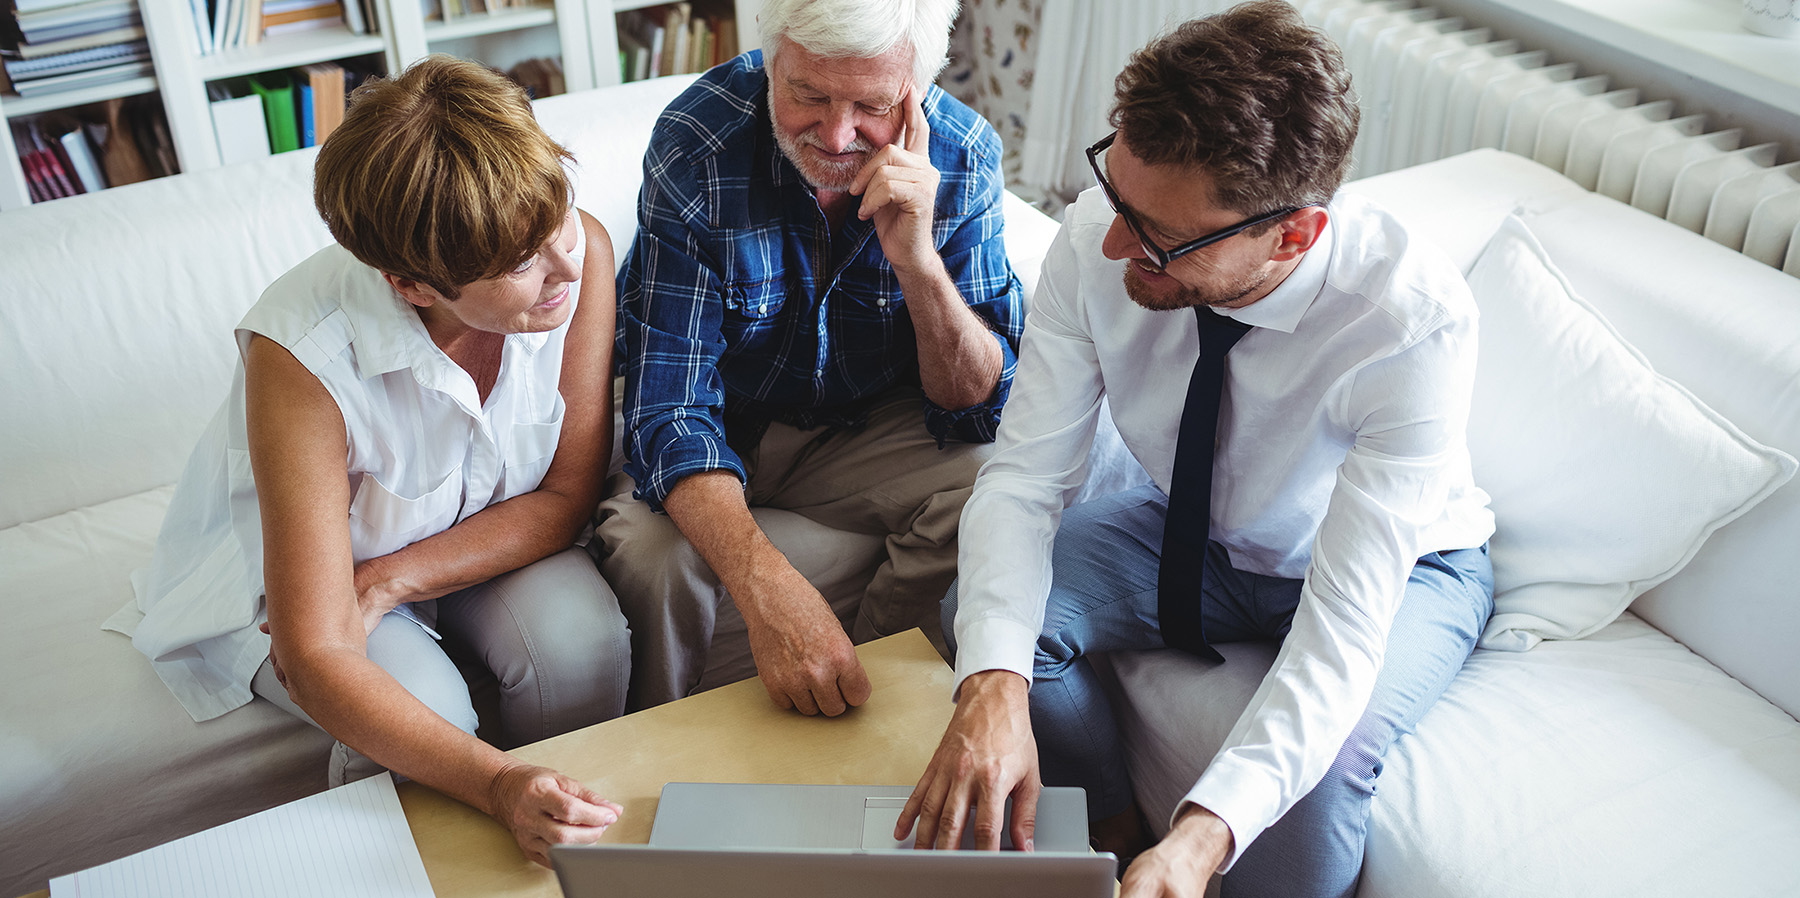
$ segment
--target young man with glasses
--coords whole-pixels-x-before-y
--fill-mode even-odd
[[[1086,659],[1091,653],[1173,646],[1217,662],[1217,643],[1279,640],[1280,653],[1249,705],[1176,810],[1167,835],[1126,869],[1123,896],[1200,895],[1211,873],[1224,872],[1224,895],[1353,895],[1374,787],[1387,746],[1422,716],[1461,666],[1491,611],[1492,575],[1485,547],[1494,525],[1485,494],[1473,484],[1464,434],[1475,368],[1475,305],[1455,266],[1370,202],[1337,194],[1359,118],[1339,51],[1282,2],[1264,0],[1185,25],[1136,54],[1118,79],[1111,134],[1088,151],[1099,185],[1070,208],[1036,294],[998,447],[965,510],[958,582],[944,604],[957,664],[958,709],[899,822],[924,846],[955,846],[967,827],[986,848],[1004,831],[1029,846],[1039,782],[1086,787],[1097,843],[1128,858],[1147,844],[1109,703]],[[1102,398],[1154,484],[1063,510],[1061,500],[1079,485]]]

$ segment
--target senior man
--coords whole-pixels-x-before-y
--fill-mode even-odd
[[[902,832],[917,817],[920,845],[954,845],[969,824],[986,848],[998,842],[1005,798],[1014,795],[1013,840],[1029,844],[1039,781],[1086,786],[1095,838],[1126,858],[1146,845],[1111,708],[1086,658],[1096,652],[1171,646],[1217,661],[1212,645],[1249,639],[1281,642],[1273,668],[1176,811],[1167,835],[1125,870],[1123,896],[1199,895],[1217,870],[1226,895],[1350,896],[1356,889],[1371,801],[1387,747],[1428,709],[1465,661],[1492,607],[1492,573],[1485,547],[1494,525],[1485,494],[1472,483],[1465,433],[1475,368],[1476,308],[1455,265],[1375,205],[1337,194],[1359,119],[1340,52],[1284,3],[1265,0],[1186,24],[1137,53],[1117,80],[1112,134],[1089,149],[1098,184],[1073,206],[1051,251],[1024,338],[1018,382],[993,461],[983,471],[965,513],[960,579],[945,605],[954,622],[959,701],[946,735],[901,818]],[[1078,484],[1103,394],[1125,439],[1155,484],[1062,510],[1061,499]]]
[[[957,522],[1007,399],[1023,315],[1021,288],[1007,261],[1002,238],[1000,144],[990,125],[930,83],[942,67],[957,0],[769,0],[758,15],[764,46],[709,71],[664,110],[646,153],[638,232],[620,275],[626,464],[598,509],[596,555],[623,600],[634,640],[633,708],[681,698],[699,683],[720,602],[734,600],[746,623],[750,652],[775,704],[834,716],[866,700],[871,689],[846,631],[804,570],[835,561],[783,554],[753,519],[751,507],[786,508],[829,527],[883,536],[887,555],[867,587],[851,630],[858,641],[919,626],[938,631],[938,602],[954,575]]]

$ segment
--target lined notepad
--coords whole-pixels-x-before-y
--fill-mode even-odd
[[[383,773],[183,838],[79,873],[53,879],[49,884],[53,898],[108,898],[112,896],[180,896],[184,898],[300,898],[366,896],[432,896],[432,891],[389,773]]]

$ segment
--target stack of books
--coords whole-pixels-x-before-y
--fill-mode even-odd
[[[437,19],[447,22],[466,16],[475,15],[496,15],[508,10],[531,8],[534,4],[529,0],[420,0],[422,13],[426,19]]]
[[[99,190],[174,173],[178,170],[166,125],[157,104],[114,99],[81,113],[57,112],[10,123],[32,202],[37,202]]]
[[[702,72],[737,55],[736,25],[732,3],[678,2],[619,13],[617,20],[621,80],[627,82],[667,75]]]
[[[258,43],[265,37],[322,27],[341,26],[356,34],[368,33],[374,20],[372,0],[189,0],[196,29],[199,49],[203,56]]]
[[[0,19],[0,66],[15,93],[29,97],[124,80],[150,74],[153,70],[137,0],[14,0],[14,11]]]
[[[292,70],[264,73],[253,77],[237,92],[225,83],[210,84],[211,111],[222,164],[232,164],[291,150],[314,146],[324,141],[343,120],[347,94],[366,73],[348,71],[340,63],[323,62]]]

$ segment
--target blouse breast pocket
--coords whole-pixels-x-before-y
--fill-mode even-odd
[[[499,500],[509,499],[537,489],[553,460],[558,446],[563,416],[560,406],[554,419],[546,422],[527,424],[513,424],[508,437],[511,447],[503,464],[503,475]]]
[[[460,465],[433,487],[416,496],[409,497],[389,488],[370,473],[364,474],[349,509],[353,554],[358,562],[388,554],[448,529],[455,523],[463,503],[464,484]]]

